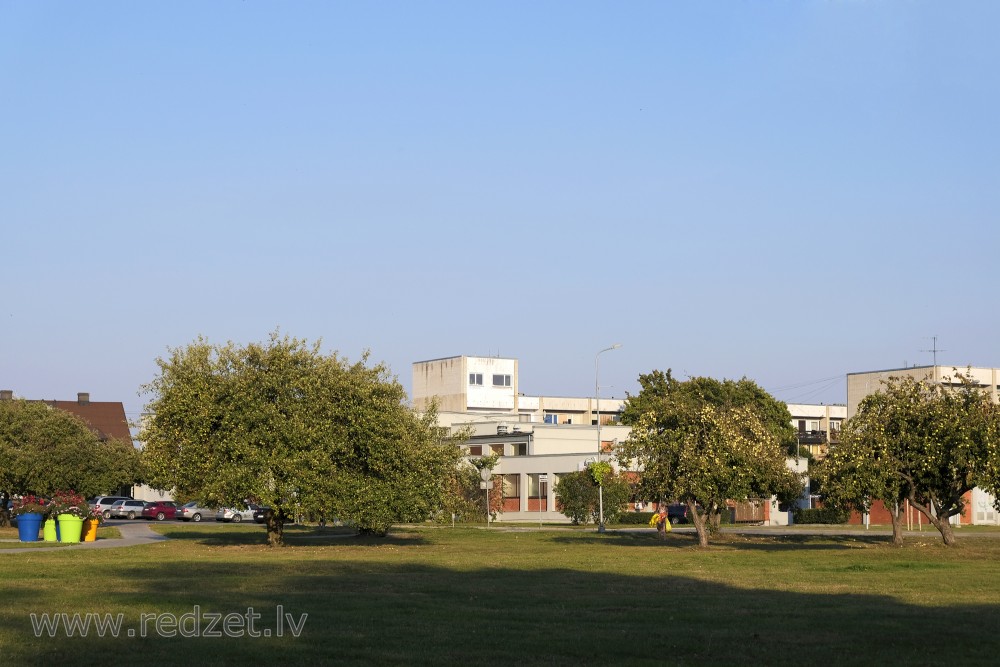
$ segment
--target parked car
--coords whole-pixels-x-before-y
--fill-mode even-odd
[[[121,518],[134,519],[140,515],[145,505],[145,501],[130,499],[122,499],[114,502],[106,515],[109,518]]]
[[[220,508],[216,513],[215,517],[216,521],[230,522],[238,523],[244,521],[252,521],[254,518],[254,512],[258,509],[257,505],[247,503],[241,508]]]
[[[265,518],[266,512],[270,510],[270,508],[265,506],[259,506],[254,510],[253,519],[256,523],[264,523],[266,519]],[[282,523],[294,523],[293,517],[281,509],[281,515]]]
[[[183,505],[177,509],[176,518],[185,521],[190,521],[199,522],[206,517],[215,514],[216,510],[213,508],[202,507],[196,500]]]
[[[687,505],[680,503],[676,503],[668,506],[667,511],[669,523],[674,524],[687,523],[688,519],[688,509]]]
[[[176,518],[178,507],[178,503],[170,501],[153,501],[146,503],[141,512],[141,518],[148,519],[154,519],[158,521],[162,521],[166,519],[172,519]]]
[[[116,501],[123,500],[130,500],[130,498],[121,496],[98,496],[89,504],[92,509],[98,509],[101,511],[105,518],[110,518],[110,509]]]

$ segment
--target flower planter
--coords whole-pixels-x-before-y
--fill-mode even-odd
[[[60,514],[58,517],[58,526],[60,534],[59,538],[62,543],[79,543],[81,540],[82,529],[84,520],[80,517],[70,514]]]
[[[83,526],[82,541],[87,542],[92,542],[96,540],[99,523],[98,521],[88,519],[84,522]]]
[[[26,513],[18,516],[17,519],[19,538],[20,542],[31,542],[38,541],[39,535],[39,531],[43,517],[41,513]]]
[[[47,542],[55,542],[59,540],[58,525],[56,520],[51,518],[44,521],[43,528],[43,539]]]

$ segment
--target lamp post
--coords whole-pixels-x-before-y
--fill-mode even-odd
[[[602,353],[622,347],[620,343],[616,343],[609,347],[600,350],[595,356],[595,390],[596,402],[597,424],[597,439],[598,459],[599,463],[602,459],[601,423],[600,410],[599,360]],[[599,486],[599,521],[598,532],[604,533],[605,529],[603,510],[603,477]]]

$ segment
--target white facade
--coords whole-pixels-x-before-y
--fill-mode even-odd
[[[624,400],[602,397],[598,407],[596,397],[559,397],[528,395],[521,393],[516,359],[493,357],[458,356],[412,363],[412,400],[416,410],[424,410],[436,399],[440,413],[473,414],[484,416],[505,415],[509,420],[521,422],[578,425],[595,425],[600,406],[602,425],[617,421],[617,413],[624,407]]]
[[[498,521],[541,521],[551,522],[568,521],[566,516],[557,511],[554,489],[562,475],[580,470],[599,457],[615,465],[611,456],[616,444],[628,437],[629,428],[617,425],[603,426],[600,435],[603,452],[598,454],[597,426],[588,426],[506,422],[502,418],[470,423],[475,435],[464,446],[470,456],[500,454],[499,463],[492,473],[503,476],[503,488],[496,488],[490,493],[504,493],[504,511],[496,517]],[[458,427],[469,422],[451,421],[452,427]],[[547,481],[540,484],[539,477]]]
[[[554,489],[561,475],[582,470],[589,463],[600,458],[617,466],[612,457],[617,444],[628,438],[630,429],[616,422],[625,400],[601,398],[599,407],[595,398],[526,396],[519,393],[518,364],[516,359],[459,356],[413,363],[413,402],[416,409],[425,410],[435,398],[439,404],[438,425],[453,430],[468,426],[474,433],[465,446],[468,456],[500,454],[500,463],[493,473],[503,476],[502,488],[495,488],[490,493],[504,493],[504,511],[496,518],[500,521],[568,521],[567,517],[556,510]],[[792,416],[818,420],[817,430],[828,430],[843,419],[844,406],[797,405]],[[785,525],[791,521],[790,512],[780,511],[776,502],[771,503],[766,520],[768,524]],[[789,468],[805,472],[806,460],[788,459]],[[598,429],[598,406],[601,425]],[[808,506],[808,498],[804,497],[803,504]]]

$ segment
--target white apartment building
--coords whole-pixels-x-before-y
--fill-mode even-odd
[[[847,409],[845,405],[808,404],[788,403],[787,407],[792,417],[791,423],[796,432],[798,444],[802,451],[808,450],[811,456],[818,458],[825,456],[830,445],[838,442],[841,428],[847,417]]]

